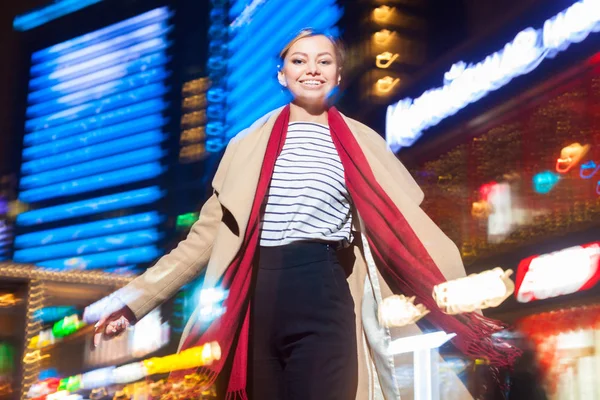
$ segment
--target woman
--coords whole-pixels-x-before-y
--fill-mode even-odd
[[[282,50],[278,81],[294,95],[292,103],[262,118],[230,142],[213,181],[214,193],[204,206],[187,239],[150,269],[112,297],[114,303],[97,324],[96,344],[101,336],[113,336],[150,311],[206,269],[204,288],[214,287],[218,282],[230,291],[225,303],[226,313],[206,329],[198,320],[197,309],[185,329],[180,348],[187,348],[217,339],[225,356],[205,371],[214,380],[227,360],[232,363],[227,392],[227,399],[246,399],[246,370],[250,368],[251,399],[398,399],[400,395],[395,375],[394,358],[386,352],[391,339],[389,329],[377,323],[377,310],[383,296],[392,295],[388,282],[408,296],[414,296],[430,310],[430,321],[439,328],[457,334],[456,345],[468,355],[484,356],[500,365],[510,363],[518,351],[511,348],[498,349],[487,338],[490,333],[503,327],[476,314],[453,316],[442,314],[431,297],[433,285],[465,275],[458,249],[419,208],[424,194],[378,134],[327,105],[328,94],[339,85],[343,54],[335,39],[305,29]],[[404,334],[415,334],[420,331],[414,324],[404,328]]]

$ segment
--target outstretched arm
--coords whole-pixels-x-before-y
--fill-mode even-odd
[[[192,227],[186,239],[180,242],[176,248],[159,259],[155,265],[127,285],[103,300],[87,308],[84,314],[84,320],[89,323],[99,321],[96,328],[98,335],[114,335],[120,333],[130,324],[142,318],[152,310],[174,295],[180,288],[198,276],[208,264],[218,227],[222,219],[222,208],[217,196],[234,152],[232,142],[227,148],[213,180],[214,193],[206,202],[202,208],[199,219]]]

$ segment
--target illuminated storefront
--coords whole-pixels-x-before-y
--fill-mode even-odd
[[[600,376],[598,328],[600,237],[600,60],[598,30],[600,22],[600,7],[594,1],[579,1],[566,8],[564,2],[551,2],[545,10],[537,10],[530,25],[517,25],[508,43],[495,53],[482,43],[472,44],[474,53],[490,56],[463,58],[465,62],[456,63],[425,92],[407,89],[402,98],[387,109],[387,140],[407,165],[425,192],[424,209],[458,245],[469,274],[500,268],[513,271],[514,294],[499,306],[484,311],[488,315],[516,325],[533,344],[544,375],[544,385],[550,400],[599,398],[596,382]]]

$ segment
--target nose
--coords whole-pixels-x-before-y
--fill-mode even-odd
[[[315,61],[314,61],[307,63],[307,65],[308,68],[307,73],[311,75],[319,75],[320,73],[319,67],[317,62]]]

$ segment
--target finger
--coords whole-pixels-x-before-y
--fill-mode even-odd
[[[93,348],[96,348],[99,344],[102,338],[103,332],[105,328],[106,322],[108,318],[107,317],[103,317],[95,324],[95,328],[93,340],[92,345],[93,343]]]

